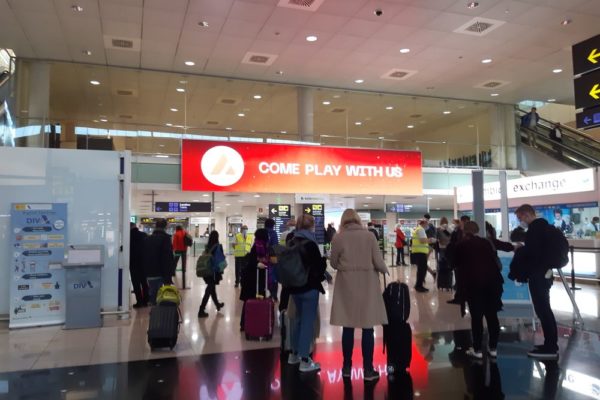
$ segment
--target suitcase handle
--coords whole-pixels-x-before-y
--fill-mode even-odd
[[[260,270],[263,268],[259,268],[257,264],[256,284],[256,297],[257,299],[264,298],[259,293],[259,278]],[[267,265],[265,269],[264,267],[265,275],[265,295],[264,297],[269,297],[270,294],[268,288],[268,269]]]

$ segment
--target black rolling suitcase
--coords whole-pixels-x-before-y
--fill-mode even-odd
[[[399,282],[391,282],[386,288],[383,294],[388,320],[388,324],[383,326],[383,336],[384,352],[387,352],[387,366],[388,374],[392,375],[397,372],[406,370],[410,365],[412,357],[412,331],[410,325],[406,322],[410,314],[410,302],[409,289],[406,284]]]
[[[158,305],[153,307],[150,312],[149,325],[147,336],[148,343],[152,351],[158,348],[168,347],[172,350],[177,342],[180,323],[180,319],[179,308],[175,303],[163,302]]]

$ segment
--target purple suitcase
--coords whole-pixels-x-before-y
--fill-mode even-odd
[[[246,339],[251,340],[270,340],[273,335],[275,315],[274,308],[274,302],[272,299],[262,298],[253,299],[247,300],[245,304],[245,317],[244,328]],[[258,297],[259,291],[259,273],[260,269],[257,268],[257,288],[256,292]],[[265,268],[265,282],[268,281],[267,270]]]

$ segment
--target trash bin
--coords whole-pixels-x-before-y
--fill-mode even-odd
[[[101,275],[103,264],[104,246],[93,246],[77,247],[71,246],[67,254],[67,261],[63,266],[66,273],[66,306],[65,329],[93,328],[102,326],[101,311]]]

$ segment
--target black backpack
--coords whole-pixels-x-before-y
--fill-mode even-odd
[[[546,265],[552,268],[562,268],[568,264],[569,260],[569,244],[565,236],[561,230],[552,225],[548,225],[545,236],[545,242],[547,245],[545,255],[546,260]]]
[[[383,296],[389,323],[404,322],[408,320],[410,313],[410,300],[408,287],[405,283],[397,282],[392,282],[384,289]]]

